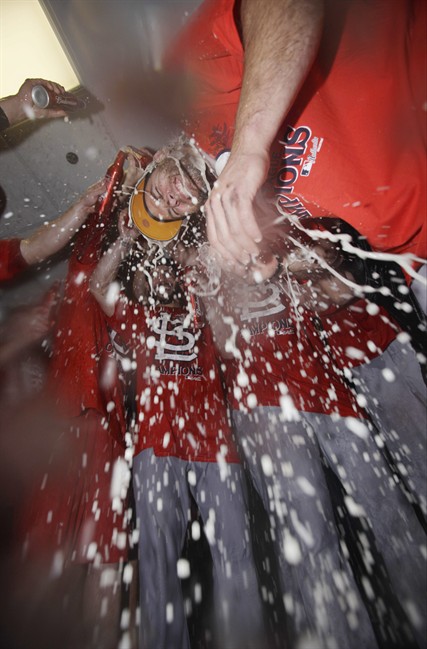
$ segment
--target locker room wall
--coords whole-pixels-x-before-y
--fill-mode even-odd
[[[158,0],[147,2],[140,0],[40,0],[56,33],[66,50],[81,82],[76,94],[88,100],[87,109],[64,119],[27,122],[0,134],[0,238],[24,236],[63,211],[92,183],[102,176],[120,147],[128,144],[158,148],[177,132],[177,125],[168,113],[154,109],[144,94],[144,78],[158,67],[163,50],[199,3],[195,0]],[[66,262],[56,259],[18,283],[0,289],[0,318],[4,317],[10,307],[35,301],[54,279],[64,275]],[[67,159],[68,153],[75,154],[72,164]]]

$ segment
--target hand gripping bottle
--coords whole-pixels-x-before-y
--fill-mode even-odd
[[[39,108],[60,109],[67,112],[80,110],[86,107],[86,103],[82,100],[74,96],[72,93],[58,94],[42,85],[35,85],[32,90],[31,95],[34,105]]]
[[[107,231],[107,222],[112,212],[116,205],[116,192],[121,187],[124,175],[124,171],[123,167],[126,159],[126,153],[120,149],[114,161],[107,170],[105,177],[107,181],[107,187],[105,193],[99,197],[94,210],[89,216],[81,228],[76,243],[76,248],[75,252],[80,263],[91,263],[99,260],[101,253],[101,246]]]

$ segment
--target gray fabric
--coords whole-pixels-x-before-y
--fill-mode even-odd
[[[220,645],[232,649],[251,648],[258,649],[262,646],[262,609],[252,552],[247,515],[247,504],[242,466],[235,464],[221,465],[205,462],[189,462],[172,457],[156,457],[149,448],[134,459],[134,486],[137,517],[140,529],[139,556],[141,623],[141,649],[187,649],[189,645],[180,581],[177,575],[177,562],[181,554],[190,513],[190,491],[198,505],[207,535],[213,560],[215,609]],[[172,604],[174,613],[172,622],[166,621],[166,606]]]
[[[412,630],[421,647],[426,647],[427,631],[427,622],[425,614],[425,598],[427,590],[426,536],[413,508],[400,487],[395,481],[385,460],[375,441],[372,431],[366,429],[366,435],[360,436],[363,432],[359,425],[352,426],[348,418],[339,418],[333,421],[330,416],[310,413],[302,413],[314,431],[329,465],[341,481],[352,503],[364,510],[359,514],[364,516],[373,533],[376,546],[383,558],[393,590],[412,623]]]
[[[319,647],[366,649],[376,648],[377,644],[367,612],[362,602],[349,565],[342,557],[329,492],[321,462],[320,452],[316,437],[304,420],[283,423],[280,408],[260,407],[247,414],[237,411],[232,411],[237,436],[247,460],[248,471],[270,517],[280,568],[280,583],[296,642],[306,634],[315,636]]]
[[[410,344],[394,340],[384,352],[369,363],[357,367],[352,370],[353,380],[356,390],[364,398],[364,406],[378,429],[381,433],[399,474],[425,515],[427,514],[427,391],[415,353]]]

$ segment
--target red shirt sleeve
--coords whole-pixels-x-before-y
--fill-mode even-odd
[[[12,279],[25,270],[28,266],[21,253],[20,248],[21,239],[15,238],[17,239],[12,239],[0,240],[0,282],[4,282]]]
[[[231,0],[206,0],[194,13],[176,40],[172,43],[164,58],[165,69],[175,72],[185,71],[191,77],[193,84],[193,93],[190,109],[185,116],[182,127],[189,137],[193,137],[201,148],[215,158],[230,147],[233,139],[235,118],[239,101],[243,74],[243,48],[235,21],[235,2]]]

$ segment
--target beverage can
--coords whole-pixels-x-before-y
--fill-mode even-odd
[[[40,108],[62,109],[65,111],[71,111],[85,108],[86,105],[84,101],[76,97],[71,93],[58,94],[48,89],[42,85],[37,85],[33,87],[31,95],[34,105]]]

